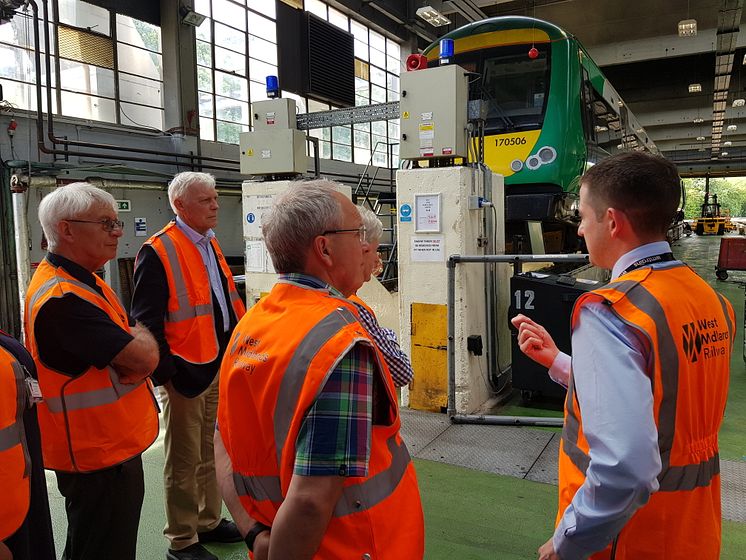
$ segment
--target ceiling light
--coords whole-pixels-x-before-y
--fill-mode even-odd
[[[733,124],[731,124],[727,126],[726,129],[728,132],[732,132],[737,130],[737,125]]]
[[[746,103],[746,99],[740,98],[736,99],[734,99],[732,103],[732,107],[743,107]]]
[[[603,132],[608,131],[608,127],[600,125],[596,125],[595,127],[595,131],[598,132]]]
[[[728,156],[729,154],[728,152],[724,151],[722,153],[721,151],[721,156]]]
[[[703,136],[699,136],[695,139],[698,141],[704,141],[705,139],[705,137]]]
[[[698,117],[693,119],[693,123],[698,124],[704,122],[704,119],[700,117]]]
[[[702,91],[702,87],[700,83],[691,83],[693,84],[689,84],[688,89],[689,93],[698,93]]]
[[[723,146],[730,146],[732,145],[732,141],[725,141],[724,143],[723,141]]]
[[[686,19],[678,22],[678,33],[679,37],[692,37],[697,35],[697,23],[696,19]]]
[[[433,7],[428,5],[429,6],[422,6],[416,10],[416,15],[424,20],[434,27],[439,27],[450,24],[451,22],[447,17]]]

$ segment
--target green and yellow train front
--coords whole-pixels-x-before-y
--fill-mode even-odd
[[[492,18],[467,25],[444,36],[454,40],[455,62],[475,74],[470,90],[470,99],[483,99],[488,108],[485,130],[485,163],[495,172],[504,176],[506,189],[506,215],[509,231],[527,220],[547,222],[558,221],[571,215],[570,209],[579,189],[579,178],[585,169],[587,153],[582,120],[580,53],[577,41],[559,28],[549,23],[524,17]],[[424,51],[431,66],[438,65],[439,48],[437,42]]]

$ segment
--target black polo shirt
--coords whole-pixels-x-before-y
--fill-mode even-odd
[[[74,376],[82,374],[92,366],[101,369],[109,365],[122,349],[133,340],[132,336],[112,320],[104,310],[70,292],[61,298],[51,298],[41,308],[32,327],[34,331],[40,359],[45,365],[65,375]],[[46,258],[51,265],[62,268],[77,280],[91,287],[103,296],[104,294],[98,286],[92,273],[67,258],[50,252]]]

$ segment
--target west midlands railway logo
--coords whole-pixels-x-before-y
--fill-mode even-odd
[[[706,319],[698,319],[700,320],[683,325],[683,348],[686,355],[693,364],[698,361],[701,356],[707,359],[726,354],[727,341],[729,340],[729,332],[726,330],[719,330],[719,325],[717,319],[708,320]]]

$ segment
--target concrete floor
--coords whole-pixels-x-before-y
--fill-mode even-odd
[[[551,536],[556,506],[556,466],[557,438],[554,431],[523,428],[451,425],[444,415],[403,410],[403,432],[416,464],[426,521],[426,559],[534,559],[536,549]],[[727,283],[715,280],[714,270],[720,237],[693,237],[681,239],[673,250],[733,302],[737,314],[738,341],[732,363],[731,392],[721,436],[724,493],[723,559],[743,559],[746,548],[746,434],[746,372],[743,359],[744,291],[746,272],[732,272]],[[163,461],[162,436],[144,455],[146,493],[138,541],[138,559],[165,559],[166,542],[163,536],[162,471]],[[66,524],[63,501],[57,490],[54,474],[47,474],[57,550],[63,549]],[[246,559],[245,545],[210,546],[222,560]],[[511,402],[505,407],[515,409],[517,403]]]

